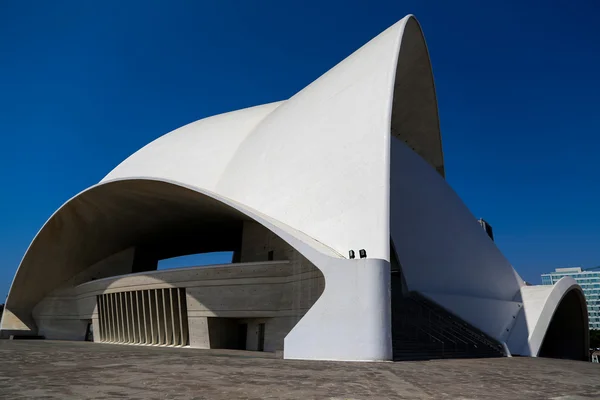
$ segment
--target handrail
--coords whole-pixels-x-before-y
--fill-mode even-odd
[[[453,324],[474,338],[486,345],[494,348],[501,352],[501,344],[491,341],[488,336],[467,322],[461,319],[449,311],[428,299],[419,293],[417,292],[411,292],[409,296],[421,305],[430,310],[433,310],[437,309],[443,311],[449,318]]]
[[[448,334],[439,328],[439,326],[433,325],[431,323],[431,317],[432,311],[428,310],[429,314],[428,315],[427,322],[429,322],[429,328],[433,330],[437,331],[437,333],[447,337],[451,341],[456,344],[456,343],[455,340],[459,341],[466,345],[468,344],[468,343],[456,335],[450,334]],[[434,316],[438,317],[438,320],[442,320],[440,316],[434,313]],[[452,338],[455,339],[453,341]]]
[[[434,302],[416,292],[412,292],[407,296],[393,299],[392,308],[392,327],[394,352],[400,351],[400,357],[405,358],[407,354],[414,354],[417,358],[419,353],[425,357],[472,356],[500,356],[505,354],[496,342],[487,335],[460,318]]]
[[[440,320],[440,325],[444,325],[445,329],[449,330],[449,331],[454,333],[457,336],[461,337],[465,340],[469,342],[473,345],[481,344],[481,340],[476,340],[479,338],[473,337],[465,337],[465,333],[469,335],[467,336],[472,336],[474,335],[470,335],[470,332],[462,330],[456,329],[456,328],[453,323],[448,323],[447,319],[442,318],[438,313],[439,322]]]
[[[455,332],[452,328],[452,326],[448,326],[448,325],[443,317],[438,314],[434,314],[437,316],[439,323],[440,321],[439,327],[441,327],[437,329],[442,329],[445,331],[449,331],[452,335],[452,336],[457,338],[466,344],[469,344],[467,340],[474,342],[469,339],[470,338],[465,338],[464,335],[460,335]]]
[[[418,324],[413,321],[407,318],[406,322],[410,325],[428,335],[433,336],[435,336],[430,332],[425,330],[422,325]],[[436,333],[440,335],[451,342],[456,346],[457,342],[449,337],[448,337],[442,332],[437,331]],[[434,328],[430,327],[428,328],[432,329]],[[439,339],[438,339],[438,340],[442,341]]]

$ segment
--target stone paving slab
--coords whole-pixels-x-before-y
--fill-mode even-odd
[[[600,365],[576,361],[524,358],[473,359],[386,363],[354,363],[282,360],[269,353],[217,350],[178,349],[76,342],[0,340],[0,399],[44,398],[49,399],[255,399],[528,399],[587,400],[600,398]]]

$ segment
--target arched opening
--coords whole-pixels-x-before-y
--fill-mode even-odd
[[[587,361],[589,357],[588,352],[589,341],[588,320],[585,299],[582,293],[578,290],[572,288],[563,298],[555,311],[541,346],[538,356],[542,357],[568,359]]]
[[[424,37],[418,22],[415,18],[409,18],[404,31],[397,64],[394,87],[391,126],[392,139],[396,138],[406,143],[410,148],[424,159],[443,176],[445,177],[441,138],[435,89],[430,59]]]
[[[14,318],[3,320],[2,331],[20,330],[52,339],[82,340],[88,320],[102,321],[95,309],[105,293],[120,294],[118,309],[132,324],[129,339],[140,342],[139,332],[135,332],[139,317],[144,315],[138,308],[156,303],[157,313],[165,311],[165,321],[177,314],[181,288],[189,313],[190,345],[197,347],[230,346],[229,342],[219,344],[214,332],[230,331],[239,332],[237,325],[248,324],[248,338],[254,337],[254,328],[262,338],[263,344],[248,339],[248,349],[281,350],[285,336],[313,305],[323,292],[325,279],[319,270],[279,236],[243,212],[213,197],[173,183],[146,179],[131,179],[109,182],[90,188],[70,200],[51,217],[33,241],[24,258],[11,288],[8,304]],[[209,252],[227,252],[233,256],[228,262],[217,265],[157,270],[158,260]],[[173,324],[166,324],[163,333],[173,333],[180,322],[173,318]],[[27,330],[18,325],[18,321],[27,321]],[[106,334],[106,324],[95,330]],[[107,307],[100,310],[100,314],[111,309]],[[206,338],[212,335],[212,345]],[[162,344],[179,343],[174,340]],[[231,341],[238,346],[238,339]]]

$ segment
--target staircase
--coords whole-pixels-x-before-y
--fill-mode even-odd
[[[504,356],[503,346],[497,341],[428,299],[416,292],[410,292],[404,296],[397,292],[392,288],[392,327],[393,355],[395,361],[408,360],[420,360],[450,358],[469,358],[500,357]]]

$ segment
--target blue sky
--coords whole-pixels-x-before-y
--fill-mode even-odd
[[[488,2],[368,1],[146,1],[60,2],[0,0],[0,176],[3,185],[0,200],[0,300],[5,298],[18,263],[34,235],[55,209],[79,191],[97,182],[117,164],[146,143],[179,126],[213,114],[288,98],[403,16],[413,12],[423,26],[432,59],[438,95],[447,178],[476,216],[485,218],[493,225],[498,245],[525,279],[539,284],[539,274],[564,265],[600,266],[600,212],[598,208],[600,165],[597,160],[600,141],[600,23],[600,5],[594,1],[508,1]]]

